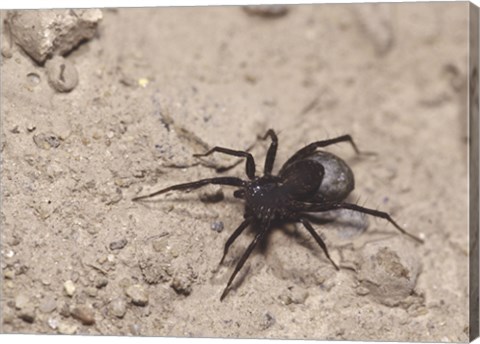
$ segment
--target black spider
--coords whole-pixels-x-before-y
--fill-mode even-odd
[[[133,201],[148,198],[174,190],[191,190],[210,184],[224,185],[237,187],[233,195],[245,201],[244,220],[228,239],[225,245],[220,265],[223,261],[229,248],[238,236],[251,224],[256,230],[256,235],[238,262],[219,300],[224,299],[232,282],[257,244],[264,239],[270,228],[280,223],[301,222],[323,250],[326,256],[337,270],[340,270],[330,257],[325,243],[315,230],[308,219],[308,213],[329,211],[337,209],[348,209],[388,220],[397,229],[402,233],[422,243],[421,239],[407,232],[394,221],[388,213],[344,202],[349,193],[354,189],[353,174],[344,161],[332,154],[316,149],[342,142],[350,142],[357,155],[359,151],[350,135],[345,135],[332,139],[314,142],[301,149],[288,159],[277,175],[273,175],[272,171],[278,145],[278,138],[271,128],[261,139],[271,138],[272,142],[268,150],[265,162],[263,176],[256,176],[255,160],[249,152],[216,147],[203,154],[196,154],[197,157],[207,156],[215,152],[246,158],[246,173],[249,180],[246,181],[236,177],[223,177],[209,178],[182,184],[174,185],[148,195],[136,197]]]

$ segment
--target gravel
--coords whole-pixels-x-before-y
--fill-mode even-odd
[[[137,284],[127,287],[126,291],[126,295],[130,297],[132,301],[133,304],[139,306],[145,306],[148,304],[149,300],[148,294],[142,286],[138,284]]]
[[[124,298],[122,298],[118,297],[113,300],[112,301],[109,306],[109,310],[111,314],[118,318],[123,318],[125,314],[127,309],[126,306],[126,302]]]
[[[76,305],[71,311],[71,313],[72,317],[78,320],[84,325],[93,325],[95,322],[95,314],[91,306],[83,305]]]

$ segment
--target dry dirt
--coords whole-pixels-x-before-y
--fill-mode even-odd
[[[104,10],[97,36],[66,56],[79,72],[79,85],[69,93],[57,93],[47,82],[46,71],[16,46],[11,47],[5,34],[2,39],[12,56],[2,58],[1,130],[2,188],[2,333],[56,333],[215,337],[235,337],[421,341],[468,341],[468,293],[466,96],[468,3],[420,3],[416,4],[294,6],[283,16],[271,18],[250,14],[238,7],[138,9]],[[221,191],[214,188],[166,195],[149,202],[132,202],[131,198],[173,184],[216,175],[212,166],[236,161],[217,156],[202,164],[191,156],[216,145],[245,150],[270,127],[278,131],[280,143],[275,170],[294,152],[309,142],[350,133],[361,150],[376,154],[356,156],[348,143],[327,149],[346,160],[355,173],[356,186],[350,201],[389,212],[407,230],[426,239],[422,245],[399,233],[387,221],[369,218],[365,233],[347,221],[352,214],[342,213],[338,222],[315,226],[325,237],[333,259],[344,268],[335,272],[321,250],[301,227],[273,230],[267,244],[252,254],[223,303],[218,300],[235,264],[254,234],[244,233],[232,247],[223,266],[218,266],[226,240],[243,219],[242,203],[232,197],[231,187],[221,187],[225,200],[208,204],[198,198]],[[257,142],[252,150],[260,171],[269,142]],[[245,176],[243,163],[222,175]],[[357,216],[354,221],[367,225],[366,218]]]

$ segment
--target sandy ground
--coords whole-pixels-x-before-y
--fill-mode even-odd
[[[468,341],[468,291],[466,97],[468,3],[420,3],[416,4],[297,6],[278,19],[249,15],[239,7],[106,10],[97,36],[67,56],[79,72],[79,84],[71,93],[56,93],[46,80],[46,71],[17,47],[12,47],[12,58],[2,58],[1,132],[2,186],[2,332],[94,334],[423,341]],[[336,272],[302,227],[273,230],[266,244],[252,255],[223,302],[218,300],[237,260],[254,235],[246,232],[234,243],[224,264],[218,267],[225,241],[243,219],[242,202],[232,197],[231,187],[209,188],[188,193],[173,193],[150,202],[134,203],[131,198],[176,183],[217,175],[212,166],[236,161],[217,156],[202,164],[191,156],[216,145],[245,150],[270,127],[279,133],[280,146],[275,169],[305,143],[350,133],[360,148],[376,155],[357,156],[346,143],[328,149],[349,162],[357,182],[351,201],[389,212],[407,230],[426,239],[419,245],[382,220],[358,218],[369,226],[365,232],[350,230],[340,221],[315,227],[326,239],[332,258],[344,268]],[[260,171],[268,143],[258,142],[252,150]],[[222,192],[224,201],[209,203],[198,198]],[[243,163],[222,175],[245,176]]]

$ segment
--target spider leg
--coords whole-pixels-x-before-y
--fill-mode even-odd
[[[244,157],[247,159],[246,162],[246,173],[249,179],[254,179],[255,177],[255,169],[256,171],[255,162],[253,156],[249,153],[245,151],[239,151],[221,147],[215,146],[215,147],[211,149],[207,152],[202,154],[194,154],[194,157],[202,157],[210,155],[215,152],[219,152],[228,155],[230,155],[238,157]]]
[[[238,189],[234,191],[233,195],[235,198],[244,199],[245,195],[245,193],[244,189]]]
[[[322,148],[331,145],[343,142],[350,142],[354,150],[358,155],[360,152],[356,145],[351,136],[347,134],[347,135],[340,136],[332,139],[317,141],[309,144],[295,153],[293,156],[288,159],[284,166],[286,166],[294,161],[305,158],[314,152],[318,148]]]
[[[229,248],[236,239],[243,231],[246,227],[247,228],[251,221],[251,218],[248,218],[244,220],[229,238],[225,244],[224,248],[224,252],[223,255],[219,264],[220,265],[222,264],[228,252]]]
[[[273,129],[269,129],[263,137],[258,137],[263,140],[265,140],[269,135],[272,141],[268,150],[265,161],[264,170],[264,174],[266,174],[270,175],[272,171],[276,155],[278,144],[278,139],[276,134]]]
[[[395,228],[403,234],[406,235],[421,243],[425,242],[421,238],[417,237],[403,229],[400,225],[398,225],[388,213],[360,206],[355,204],[342,202],[334,203],[315,204],[311,203],[302,203],[300,202],[298,211],[305,212],[320,212],[333,210],[338,209],[348,209],[356,211],[370,215],[376,217],[385,219],[391,223]]]
[[[187,183],[179,184],[171,186],[144,196],[139,196],[132,199],[132,201],[136,201],[141,199],[145,199],[174,190],[189,190],[196,189],[209,184],[224,185],[243,187],[247,183],[239,178],[233,177],[218,177],[216,178],[209,178]]]
[[[328,252],[328,250],[323,240],[318,234],[308,220],[304,218],[299,218],[299,220],[310,233],[314,238],[318,244],[323,250],[326,256],[330,261],[332,263],[336,270],[339,270],[339,268],[331,258]]]
[[[228,166],[220,166],[215,168],[216,172],[220,173],[228,171],[231,169],[232,169],[241,163],[242,163],[242,160],[239,160],[235,162]],[[246,152],[250,152],[256,144],[257,141],[256,141],[250,145],[245,151]]]
[[[269,222],[268,224],[264,226],[261,230],[255,237],[248,247],[247,248],[240,260],[237,264],[234,271],[231,276],[220,298],[220,301],[222,301],[228,293],[230,285],[231,285],[234,279],[243,266],[249,256],[259,241],[261,241],[264,237],[267,232],[269,227]]]

